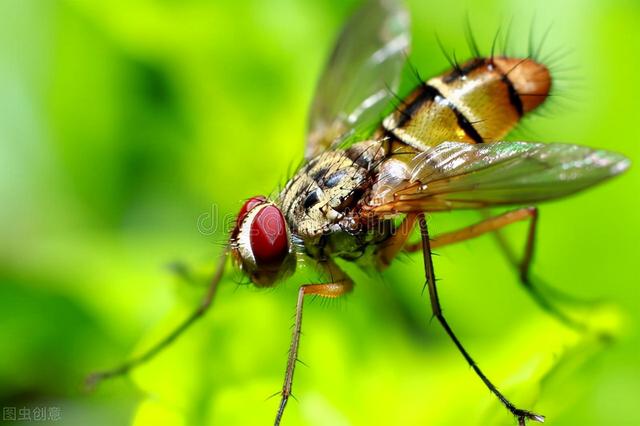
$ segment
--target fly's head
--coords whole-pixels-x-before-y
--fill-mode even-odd
[[[295,268],[295,258],[290,231],[282,213],[277,206],[262,196],[256,196],[247,200],[242,207],[236,219],[236,224],[231,237],[231,248],[233,258],[238,266],[251,280],[256,285],[262,287],[272,286],[276,281],[292,273]]]

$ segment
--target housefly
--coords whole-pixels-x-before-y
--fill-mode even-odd
[[[275,425],[279,425],[291,393],[300,340],[304,299],[310,295],[335,299],[351,291],[355,283],[335,262],[336,258],[359,263],[383,271],[400,252],[422,252],[424,271],[433,314],[480,379],[522,425],[527,420],[544,422],[544,416],[517,407],[500,392],[471,358],[444,317],[438,295],[432,249],[470,239],[520,221],[529,221],[529,231],[524,255],[519,264],[521,281],[537,302],[561,320],[578,326],[544,300],[529,278],[538,211],[536,204],[578,192],[625,171],[630,161],[620,154],[571,144],[501,141],[526,114],[538,108],[549,95],[553,82],[548,68],[531,57],[519,58],[480,54],[427,81],[420,81],[406,97],[395,95],[410,45],[408,13],[397,0],[369,0],[347,21],[320,79],[311,108],[304,162],[282,190],[271,196],[254,196],[243,204],[205,299],[195,312],[170,335],[142,355],[113,370],[97,373],[88,378],[92,383],[128,372],[166,347],[205,312],[211,304],[228,258],[258,287],[270,287],[293,273],[300,258],[318,265],[328,276],[326,282],[302,285],[299,289],[290,349]],[[463,209],[486,209],[498,206],[513,206],[511,210],[462,229],[432,237],[424,214]],[[407,241],[415,227],[422,238],[418,244]]]

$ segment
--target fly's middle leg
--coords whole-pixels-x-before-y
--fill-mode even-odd
[[[510,262],[518,268],[520,281],[524,287],[534,300],[541,308],[564,324],[579,331],[587,331],[587,325],[571,317],[549,301],[538,287],[532,281],[530,271],[535,249],[535,241],[538,219],[538,207],[526,207],[487,218],[477,223],[461,229],[436,236],[431,241],[431,249],[436,248],[468,240],[490,232],[494,233],[501,247]],[[524,250],[521,260],[517,259],[507,242],[500,233],[501,229],[511,224],[526,220],[530,221]],[[422,249],[421,243],[413,243],[405,245],[404,249],[409,252],[414,252]]]
[[[486,386],[518,420],[520,425],[524,425],[526,420],[531,420],[540,422],[544,422],[544,416],[525,410],[518,408],[507,399],[484,374],[460,342],[449,325],[442,312],[437,290],[428,230],[426,220],[422,213],[418,217],[421,235],[421,245],[423,253],[426,283],[429,293],[433,314],[438,320],[446,332],[465,359]]]

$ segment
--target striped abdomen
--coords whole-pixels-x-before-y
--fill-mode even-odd
[[[434,78],[414,89],[398,108],[383,121],[384,131],[393,135],[405,143],[421,150],[444,141],[460,141],[472,143],[490,142],[503,138],[518,122],[523,115],[540,105],[548,96],[551,85],[551,78],[547,67],[529,59],[518,59],[500,57],[492,59],[482,58],[474,59],[448,73]]]

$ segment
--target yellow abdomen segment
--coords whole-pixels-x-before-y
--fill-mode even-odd
[[[459,141],[471,143],[480,143],[500,140],[515,126],[524,114],[534,109],[544,101],[548,95],[551,85],[551,78],[547,67],[532,60],[499,57],[474,59],[447,73],[432,79],[414,89],[398,108],[383,121],[383,130],[411,146],[421,150],[445,141]]]

